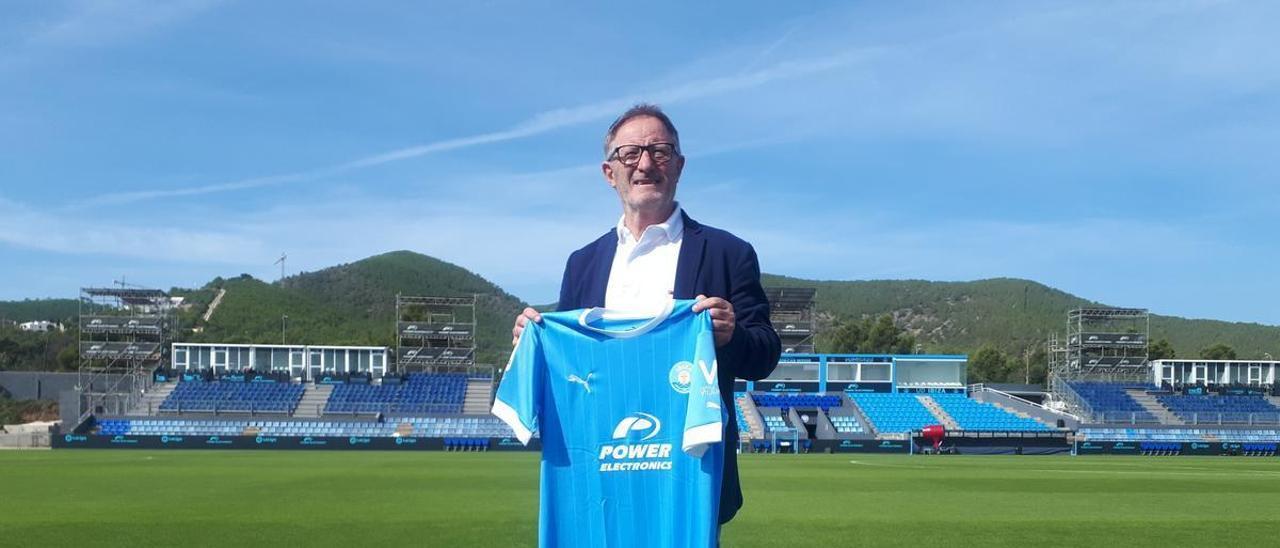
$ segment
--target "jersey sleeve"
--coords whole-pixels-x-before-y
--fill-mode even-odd
[[[699,459],[710,445],[721,442],[723,438],[724,415],[718,380],[718,366],[716,360],[714,340],[709,312],[703,311],[697,315],[696,342],[695,346],[694,367],[686,412],[683,437],[682,451]]]
[[[542,370],[545,366],[541,350],[541,326],[531,322],[526,327],[513,351],[497,392],[491,413],[503,421],[513,430],[520,442],[527,445],[533,433],[537,431],[538,418],[541,408],[541,384]]]

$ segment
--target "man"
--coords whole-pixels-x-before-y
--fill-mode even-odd
[[[558,305],[560,311],[594,307],[652,312],[668,299],[699,299],[693,311],[711,311],[719,374],[718,382],[725,410],[733,407],[733,379],[760,380],[772,373],[781,352],[781,343],[769,320],[769,306],[762,288],[757,257],[751,245],[725,231],[702,225],[685,214],[674,198],[685,161],[680,151],[678,133],[670,120],[657,106],[641,104],[626,111],[610,127],[605,138],[605,159],[601,167],[605,179],[619,196],[623,213],[617,227],[570,255],[564,273]],[[736,420],[726,421],[724,439],[726,443],[719,517],[720,524],[731,520],[742,504],[734,446],[738,436]],[[518,339],[528,321],[541,322],[540,314],[528,307],[514,321],[513,342]]]

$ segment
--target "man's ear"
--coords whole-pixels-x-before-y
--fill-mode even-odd
[[[606,161],[601,164],[602,173],[605,179],[611,187],[617,189],[617,184],[614,178],[614,171],[612,165]]]

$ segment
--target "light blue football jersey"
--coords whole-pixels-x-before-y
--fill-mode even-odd
[[[722,433],[726,418],[719,391],[711,320],[708,312],[692,313],[693,300],[670,301],[655,318],[624,317],[602,308],[542,314],[543,322],[526,324],[497,392],[492,414],[507,422],[525,444],[536,431],[542,442],[539,543],[543,547],[714,547],[717,542],[717,519],[723,456]]]

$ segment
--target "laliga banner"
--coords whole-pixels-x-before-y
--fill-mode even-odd
[[[1240,455],[1253,452],[1264,451],[1275,455],[1280,454],[1276,449],[1277,444],[1273,443],[1206,442],[1158,442],[1159,447],[1144,447],[1144,442],[1120,441],[1078,441],[1075,446],[1076,455],[1140,455],[1148,451],[1157,450],[1171,453],[1170,446],[1177,447],[1177,455],[1220,456]]]

